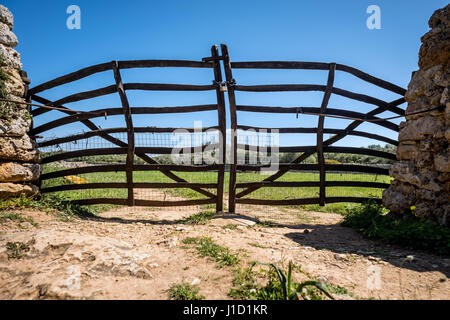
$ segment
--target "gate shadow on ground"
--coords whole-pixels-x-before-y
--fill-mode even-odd
[[[450,266],[442,260],[446,258],[418,250],[408,248],[365,239],[353,229],[336,224],[329,224],[325,225],[317,224],[303,224],[294,226],[295,229],[300,229],[309,230],[306,232],[288,232],[283,235],[302,246],[308,246],[320,250],[324,249],[335,252],[337,259],[346,259],[345,256],[337,256],[339,254],[355,254],[359,256],[375,260],[379,259],[399,268],[403,268],[421,272],[427,272],[438,271],[443,273],[446,277],[450,277]],[[279,225],[276,227],[289,228],[292,230],[293,226]],[[407,261],[406,257],[411,255],[415,258],[411,261]]]
[[[356,254],[359,256],[367,258],[377,258],[399,268],[404,268],[419,272],[427,272],[438,271],[442,273],[447,277],[450,277],[450,266],[446,266],[442,259],[449,259],[421,251],[365,239],[353,229],[341,226],[339,223],[333,224],[315,224],[311,223],[293,224],[284,224],[271,222],[270,224],[264,223],[265,227],[270,228],[281,228],[287,231],[284,236],[302,246],[311,247],[317,250],[325,249],[338,254]],[[126,219],[118,217],[103,217],[90,214],[78,215],[81,219],[100,222],[131,224],[138,223],[152,225],[173,225],[180,224],[182,219],[173,220],[143,219]],[[216,214],[210,219],[226,219],[232,221],[238,221],[243,225],[249,225],[262,224],[257,218],[241,214],[224,214]],[[414,261],[404,261],[408,255],[414,255]]]

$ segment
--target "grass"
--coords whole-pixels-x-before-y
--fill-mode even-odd
[[[91,207],[82,206],[68,202],[69,198],[63,195],[56,193],[49,194],[43,194],[40,199],[30,197],[22,196],[15,198],[11,198],[0,201],[0,212],[6,219],[9,214],[10,219],[14,219],[14,216],[7,212],[11,211],[30,208],[33,209],[38,209],[45,212],[49,212],[53,213],[64,221],[70,221],[76,216],[92,216],[97,213],[95,209]],[[17,219],[21,219],[18,216]]]
[[[390,214],[379,204],[373,202],[369,202],[349,210],[345,214],[342,225],[356,229],[359,232],[365,237],[369,239],[382,241],[387,243],[400,245],[416,249],[420,249],[446,256],[450,256],[450,229],[428,220],[418,218],[414,216],[407,216],[401,217]]]
[[[181,283],[172,285],[168,290],[168,298],[171,300],[202,300],[205,298],[203,295],[199,295],[199,288],[196,286],[192,286],[187,283],[183,282]]]
[[[246,300],[297,300],[301,299],[308,300],[313,300],[334,299],[333,294],[344,295],[352,295],[344,288],[320,281],[314,278],[301,282],[295,282],[293,279],[293,273],[297,271],[304,273],[299,266],[297,266],[290,262],[289,263],[286,271],[279,267],[273,264],[265,264],[253,262],[248,268],[237,268],[234,273],[233,285],[228,294],[231,298]],[[269,267],[269,269],[260,268],[260,271],[254,271],[254,266],[257,264]],[[265,284],[260,283],[265,281]]]
[[[183,224],[187,224],[196,225],[204,224],[211,220],[212,218],[216,213],[215,211],[204,211],[197,214],[195,214],[184,219],[179,220],[177,223]]]
[[[238,225],[236,224],[228,223],[230,224],[227,224],[221,227],[223,229],[227,229],[234,230],[236,229]]]
[[[30,217],[25,217],[20,214],[21,213],[11,212],[0,212],[0,223],[6,220],[9,220],[14,221],[19,223],[19,224],[27,222],[28,223],[35,227],[36,227],[40,226]]]
[[[269,199],[284,199],[318,197],[319,187],[287,188],[270,188],[266,187],[257,190],[243,198]],[[127,189],[94,189],[92,190],[82,190],[58,192],[69,198],[73,199],[86,198],[127,198]],[[327,196],[381,197],[382,189],[355,187],[328,187]],[[390,177],[377,175],[353,173],[327,173],[326,180],[331,181],[366,181],[390,183]],[[91,183],[100,182],[126,182],[125,172],[100,172],[78,175]],[[286,208],[291,208],[316,211],[344,213],[350,208],[354,208],[357,204],[341,203],[332,203],[322,207],[318,205],[286,206]],[[217,183],[217,172],[176,172],[176,174],[187,181],[193,182],[212,183]],[[133,182],[174,182],[159,171],[135,171],[133,175]],[[319,174],[312,172],[288,172],[275,181],[319,181]],[[189,188],[179,188],[177,189],[159,189],[164,193],[188,199],[205,199],[206,197]],[[247,172],[245,173],[238,173],[237,182],[254,182],[263,180],[266,176],[257,173]],[[43,181],[43,187],[49,187],[68,183],[62,177]],[[62,169],[55,166],[47,166],[43,168],[45,173]],[[96,205],[98,211],[108,210],[114,205]],[[224,190],[228,190],[229,178],[229,173],[225,173]],[[215,208],[215,204],[202,206],[205,209]],[[216,189],[208,189],[208,191],[215,193]],[[238,193],[243,189],[237,189]]]
[[[207,257],[216,262],[216,266],[219,268],[226,266],[233,266],[238,264],[240,260],[238,256],[230,252],[229,248],[223,247],[217,244],[208,237],[189,237],[182,240],[183,244],[190,245],[195,245],[195,248],[198,254],[203,257]]]

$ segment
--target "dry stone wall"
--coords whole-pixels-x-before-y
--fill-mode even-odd
[[[399,145],[397,151],[397,162],[390,167],[390,175],[395,178],[391,185],[383,194],[383,204],[392,211],[401,214],[411,214],[432,219],[444,225],[450,226],[450,153],[449,149],[450,135],[450,24],[450,4],[444,8],[437,10],[429,20],[430,31],[421,38],[422,43],[419,53],[419,70],[413,73],[405,98],[408,104],[406,112],[406,121],[401,123],[399,135]]]
[[[39,163],[40,157],[35,141],[28,134],[32,121],[27,105],[0,101],[0,201],[6,198],[18,196],[24,194],[30,196],[38,193],[38,188],[32,184],[38,180],[41,170]],[[16,35],[12,32],[13,26],[13,14],[5,7],[0,4],[0,97],[16,101],[23,102],[28,86],[30,82],[22,68],[19,54],[14,48],[19,43]]]

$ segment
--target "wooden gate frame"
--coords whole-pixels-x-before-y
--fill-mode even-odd
[[[398,145],[397,141],[383,136],[355,129],[365,121],[371,121],[387,129],[399,132],[399,126],[386,119],[375,117],[386,110],[403,117],[406,112],[398,106],[405,102],[404,95],[406,90],[396,85],[345,65],[334,63],[291,61],[263,61],[231,62],[227,45],[221,44],[221,56],[217,44],[211,48],[211,56],[198,61],[176,60],[150,60],[114,61],[85,68],[44,83],[27,91],[27,100],[58,108],[68,116],[48,122],[32,129],[30,134],[35,135],[66,124],[79,121],[92,131],[38,143],[39,148],[99,136],[119,148],[99,148],[60,153],[43,158],[42,164],[80,156],[92,155],[127,154],[125,165],[118,164],[75,168],[42,174],[40,180],[86,173],[120,171],[126,172],[126,183],[94,183],[63,185],[41,189],[41,193],[71,190],[105,188],[125,188],[129,191],[126,199],[104,198],[72,200],[82,205],[101,204],[113,204],[133,206],[183,206],[215,203],[217,212],[223,211],[223,201],[226,152],[226,116],[224,91],[228,91],[231,124],[231,149],[228,212],[235,213],[236,203],[260,205],[281,205],[324,204],[336,202],[363,202],[369,199],[362,197],[326,197],[326,187],[344,187],[353,186],[379,188],[386,188],[390,184],[352,181],[326,181],[326,170],[371,173],[388,175],[388,169],[359,165],[325,164],[324,156],[326,152],[361,154],[396,160],[395,154],[369,149],[331,146],[348,135],[364,137]],[[156,114],[217,110],[218,126],[202,128],[203,131],[214,129],[219,131],[219,164],[194,166],[160,164],[146,153],[170,154],[173,148],[157,147],[135,147],[135,133],[152,132],[172,132],[177,129],[183,129],[194,133],[194,128],[133,127],[132,114]],[[259,182],[237,183],[237,171],[258,171],[262,166],[237,165],[237,150],[257,147],[237,144],[237,131],[239,130],[276,130],[280,133],[317,133],[316,146],[299,146],[279,147],[279,152],[304,152],[288,164],[280,164],[277,172]],[[125,68],[184,67],[213,69],[214,75],[213,85],[160,84],[156,83],[123,83],[120,71]],[[238,85],[233,77],[232,69],[300,69],[329,71],[326,85],[299,84],[264,85]],[[130,107],[126,90],[191,91],[216,90],[217,104],[171,107]],[[235,91],[260,92],[303,91],[319,91],[325,92],[320,107],[280,107],[236,105]],[[318,116],[317,128],[262,128],[238,124],[237,111],[274,113],[313,114]],[[46,100],[37,93],[87,77],[111,69],[114,74],[115,84],[106,87],[74,94],[55,101]],[[334,79],[336,71],[346,72],[362,80],[400,95],[399,99],[388,102],[366,95],[334,87]],[[189,188],[207,197],[208,199],[173,201],[138,200],[134,198],[134,188]],[[319,197],[282,200],[273,200],[242,198],[263,187],[319,187]],[[113,93],[119,93],[122,107],[95,110],[81,113],[67,108],[64,104],[93,98]],[[367,113],[363,113],[327,107],[332,93],[377,107]],[[213,171],[218,171],[217,183],[190,183],[171,171]],[[157,170],[176,182],[173,183],[133,183],[133,171]],[[319,171],[319,181],[286,182],[274,181],[290,170]],[[121,115],[125,118],[126,128],[99,129],[90,119],[107,115]],[[324,116],[338,116],[353,120],[345,129],[324,128]],[[316,152],[318,156],[318,164],[301,164],[304,160]],[[31,111],[34,117],[49,112],[48,108],[40,107]],[[110,135],[118,132],[127,132],[127,143]],[[146,165],[133,164],[134,155],[144,160]],[[323,140],[323,133],[334,134],[330,139]],[[225,78],[223,82],[220,61],[223,61]],[[206,188],[217,188],[217,195],[210,192]],[[238,188],[245,189],[236,194]],[[192,146],[190,153],[196,152]]]
[[[38,147],[45,147],[92,137],[98,136],[120,148],[99,148],[60,153],[43,158],[41,164],[82,156],[93,155],[126,154],[126,165],[106,165],[75,168],[42,174],[40,178],[40,186],[43,180],[71,175],[96,172],[109,172],[126,171],[126,183],[94,183],[63,185],[41,189],[41,193],[83,189],[128,188],[128,199],[107,198],[81,199],[71,201],[82,205],[103,204],[112,204],[134,206],[155,206],[160,207],[198,205],[216,203],[216,211],[223,211],[223,190],[225,166],[225,155],[223,139],[226,135],[225,108],[225,98],[221,87],[222,79],[218,49],[217,44],[211,48],[211,57],[201,61],[175,60],[149,60],[115,61],[91,66],[46,82],[27,91],[27,102],[33,101],[57,108],[68,116],[51,121],[32,129],[30,134],[35,135],[66,124],[79,121],[92,131],[62,138],[58,138],[38,143]],[[170,154],[173,148],[155,147],[135,147],[134,133],[152,132],[172,132],[177,129],[184,129],[193,133],[195,128],[180,128],[134,127],[131,114],[156,114],[206,111],[217,110],[218,116],[218,126],[201,129],[204,131],[214,129],[220,131],[219,152],[220,164],[195,166],[160,164],[145,153]],[[212,68],[214,75],[213,85],[160,84],[154,83],[123,83],[119,70],[133,68],[150,68],[152,67],[173,67]],[[173,107],[130,107],[126,93],[127,90],[176,91],[197,91],[216,90],[217,104]],[[115,84],[106,87],[74,94],[52,102],[36,94],[43,91],[87,77],[111,69],[114,74]],[[207,199],[172,201],[159,201],[134,199],[134,188],[189,188],[208,197]],[[63,105],[118,92],[123,108],[109,108],[80,113]],[[217,171],[218,171],[217,183],[190,183],[171,171]],[[133,183],[133,171],[145,171],[147,170],[159,171],[176,182],[174,183]],[[124,114],[126,124],[126,128],[101,129],[90,120],[91,118]],[[33,117],[49,112],[49,108],[40,107],[31,111]],[[110,133],[127,132],[127,142],[125,142],[110,135]],[[143,165],[134,165],[133,160],[135,155],[149,164]],[[217,188],[217,195],[210,192],[204,188]],[[189,153],[195,153],[194,146]],[[202,146],[202,151],[206,146]]]
[[[335,186],[352,186],[382,188],[387,188],[390,184],[380,183],[345,181],[326,181],[326,170],[333,170],[389,175],[388,169],[357,165],[345,165],[325,164],[324,157],[325,152],[361,154],[380,157],[392,160],[397,160],[395,154],[369,149],[349,147],[330,146],[348,135],[360,136],[398,145],[397,141],[375,134],[354,130],[365,121],[371,121],[383,127],[398,132],[399,128],[397,124],[376,117],[380,112],[389,111],[404,117],[405,111],[397,106],[405,102],[404,96],[406,90],[394,84],[372,76],[357,69],[345,65],[334,63],[305,62],[295,61],[265,61],[231,62],[227,46],[222,43],[221,47],[227,84],[232,134],[231,144],[232,154],[231,158],[236,160],[238,148],[249,150],[258,146],[238,145],[237,140],[237,130],[276,130],[280,133],[317,133],[317,141],[316,146],[309,146],[279,147],[279,152],[304,152],[289,164],[279,164],[279,170],[275,173],[259,182],[243,183],[236,183],[236,177],[237,171],[259,171],[263,166],[237,165],[235,160],[230,164],[229,211],[235,213],[236,203],[259,205],[291,205],[318,204],[322,206],[327,203],[340,202],[364,202],[370,199],[363,197],[326,197],[326,187]],[[327,85],[297,84],[267,85],[256,85],[246,86],[237,84],[232,74],[232,69],[293,69],[324,70],[328,71]],[[235,91],[260,92],[303,91],[323,91],[324,95],[320,108],[304,107],[290,107],[245,106],[236,104]],[[317,128],[263,128],[239,125],[237,119],[237,111],[277,113],[313,114],[319,116]],[[403,96],[391,102],[387,102],[370,96],[341,89],[333,86],[336,70],[345,72],[372,84]],[[252,199],[243,197],[263,187],[319,187],[319,197],[282,200]],[[377,106],[367,114],[339,109],[328,108],[328,104],[331,94],[335,94]],[[274,181],[290,170],[314,170],[319,171],[320,181],[290,182],[278,182]],[[345,117],[354,120],[344,129],[324,129],[324,119],[326,115]],[[300,164],[313,153],[318,153],[318,164]],[[323,133],[335,134],[330,139],[323,140]],[[242,192],[236,193],[236,188],[244,188]]]

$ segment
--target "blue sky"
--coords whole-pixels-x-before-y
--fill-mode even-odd
[[[283,60],[335,62],[352,66],[406,88],[412,72],[417,69],[417,60],[421,36],[428,31],[428,19],[435,10],[446,5],[447,1],[434,0],[424,1],[299,1],[196,1],[117,1],[85,0],[31,1],[6,0],[2,3],[11,10],[15,19],[14,31],[20,40],[17,49],[21,54],[23,65],[32,81],[32,87],[59,76],[94,64],[115,60],[152,59],[177,59],[198,60],[209,55],[211,45],[223,43],[228,45],[232,61],[271,60]],[[146,69],[124,70],[122,76],[125,82],[144,82],[210,84],[213,77],[210,69]],[[239,84],[313,83],[325,84],[327,72],[294,70],[289,71],[235,70],[233,76]],[[131,106],[168,106],[215,103],[215,93],[128,92]],[[323,93],[237,93],[237,104],[287,106],[320,106]],[[312,127],[317,126],[317,117],[305,116],[296,119],[294,115],[259,114],[238,112],[239,124],[272,127],[303,126]],[[135,126],[193,126],[193,120],[202,120],[205,126],[216,125],[217,117],[214,112],[170,116],[134,116]],[[80,91],[89,90],[113,84],[112,72],[108,71],[77,82],[43,92],[42,96],[52,100]],[[399,97],[341,72],[336,75],[335,86],[390,101]],[[120,107],[120,101],[116,95],[66,105],[77,110],[90,110],[100,107]],[[367,112],[375,107],[334,96],[330,100],[330,107]],[[81,7],[81,30],[70,30],[66,28],[67,8],[71,3]],[[381,8],[381,30],[370,30],[366,27],[367,7],[374,4]],[[289,135],[279,140],[282,145],[314,145],[315,135]],[[78,133],[83,125],[71,125],[48,132],[49,137]],[[341,141],[338,145],[363,146],[374,142],[363,138],[349,137]],[[100,119],[94,120],[103,128],[123,125],[123,117],[110,117],[105,121]],[[365,124],[358,128],[397,138],[395,133],[371,124]],[[35,119],[35,125],[60,117],[61,113],[53,111]],[[325,127],[345,128],[348,121],[327,119]],[[383,116],[393,115],[385,112]]]

